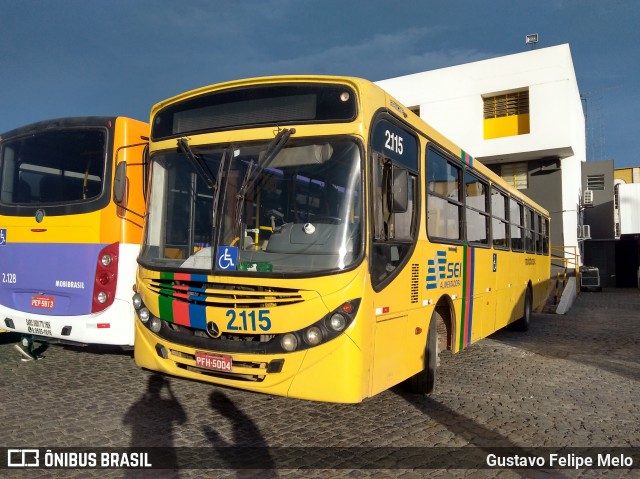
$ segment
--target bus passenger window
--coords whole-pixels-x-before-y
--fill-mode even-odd
[[[461,168],[450,162],[443,156],[434,150],[428,148],[427,155],[427,175],[429,182],[427,204],[427,232],[430,237],[451,240],[462,240],[462,204],[460,196],[460,188]]]

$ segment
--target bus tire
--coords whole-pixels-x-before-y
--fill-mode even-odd
[[[531,288],[527,287],[525,295],[525,300],[523,316],[517,320],[513,324],[513,328],[514,330],[523,332],[528,331],[531,322],[532,306],[532,295]]]
[[[438,323],[443,321],[439,311],[434,311],[431,318],[428,331],[424,354],[424,369],[420,372],[409,378],[406,383],[408,389],[411,393],[427,395],[433,392],[436,380],[436,374],[439,352]]]

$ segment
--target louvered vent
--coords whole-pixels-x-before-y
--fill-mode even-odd
[[[484,119],[495,118],[529,113],[529,92],[527,90],[517,92],[483,98],[484,108]]]
[[[419,264],[412,264],[411,277],[411,283],[410,302],[413,304],[418,303],[419,299]]]

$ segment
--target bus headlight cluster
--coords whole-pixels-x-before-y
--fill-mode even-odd
[[[133,307],[137,310],[139,310],[141,308],[142,304],[142,300],[141,296],[137,293],[133,295],[132,301]]]
[[[285,351],[290,352],[295,351],[298,345],[298,341],[295,335],[291,333],[286,333],[288,334],[283,335],[280,342],[281,346]]]
[[[143,323],[147,323],[150,317],[150,313],[148,309],[145,307],[143,308],[142,308],[138,311],[138,315],[140,319]]]
[[[149,327],[154,333],[158,333],[161,329],[162,325],[162,323],[160,319],[156,317],[151,317],[151,319],[149,322]]]
[[[329,320],[328,325],[333,331],[340,332],[344,330],[346,326],[346,317],[339,313],[335,313],[331,315]]]
[[[313,326],[305,330],[305,342],[311,346],[315,346],[319,344],[322,340],[322,332],[319,327]]]
[[[360,303],[360,299],[345,302],[338,308],[311,325],[303,329],[283,334],[279,336],[279,346],[283,352],[290,352],[299,351],[325,343],[335,338],[344,332],[355,318]]]
[[[132,298],[132,304],[138,315],[138,317],[142,323],[146,325],[152,332],[157,333],[162,329],[162,320],[159,318],[152,315],[149,310],[144,304],[141,296],[139,293],[135,293]]]

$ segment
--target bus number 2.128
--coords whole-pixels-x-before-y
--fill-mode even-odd
[[[3,271],[2,276],[2,283],[9,283],[13,284],[17,283],[17,277],[16,273],[4,273]]]

